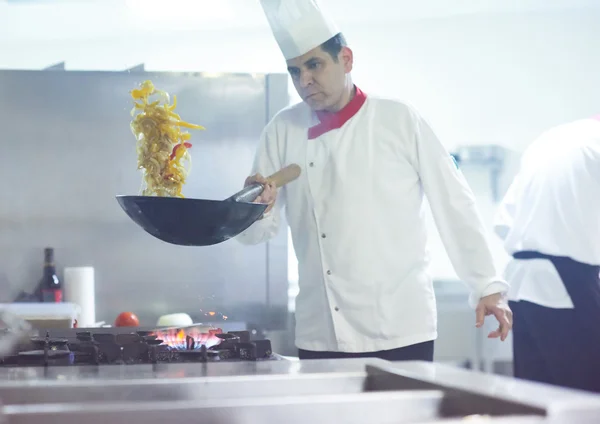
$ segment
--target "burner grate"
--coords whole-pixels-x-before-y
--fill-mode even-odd
[[[60,366],[83,365],[119,365],[142,364],[235,361],[251,361],[273,359],[270,340],[250,340],[250,333],[246,331],[213,334],[216,341],[207,346],[205,333],[195,338],[196,333],[186,334],[183,338],[183,344],[179,340],[171,346],[156,334],[150,331],[122,332],[114,332],[76,331],[72,337],[52,337],[49,331],[44,337],[32,338],[26,348],[0,361],[0,366]]]

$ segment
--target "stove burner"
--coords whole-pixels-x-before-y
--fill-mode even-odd
[[[103,344],[103,343],[112,344],[116,344],[116,335],[112,333],[94,333],[92,336],[93,341]]]
[[[73,352],[62,350],[36,350],[32,351],[19,352],[18,356],[18,364],[22,366],[33,365],[72,365],[74,362],[74,356]]]
[[[132,363],[141,362],[141,359],[149,358],[148,357],[150,346],[144,343],[139,342],[123,345],[121,351],[121,359],[126,363]]]
[[[257,340],[257,341],[245,343],[241,343],[239,349],[240,349],[239,354],[240,359],[253,360],[266,359],[272,355],[271,344],[269,340]]]
[[[202,345],[199,350],[191,350],[193,349],[185,350],[181,350],[177,352],[178,356],[185,362],[206,362],[208,359],[208,351],[205,345]]]
[[[239,338],[239,336],[234,335],[236,334],[228,333],[221,333],[215,335],[216,337],[222,339],[222,340],[226,340],[235,338]]]
[[[194,349],[196,343],[194,339],[190,336],[186,336],[186,348],[188,351]],[[205,348],[205,346],[203,345],[201,346]]]
[[[46,346],[52,350],[64,350],[67,348],[68,340],[64,339],[39,338],[38,338],[29,339],[36,349],[42,349]]]
[[[77,332],[76,335],[77,340],[85,342],[91,342],[92,340],[92,333],[90,332]]]
[[[100,357],[98,345],[90,341],[78,342],[73,342],[69,344],[69,348],[75,355],[75,364],[91,364],[96,365],[100,363]]]
[[[241,343],[246,343],[250,342],[250,332],[248,331],[234,331],[227,333],[239,338]]]
[[[29,344],[22,346],[22,350],[0,360],[0,366],[96,365],[101,364],[119,365],[136,364],[157,364],[161,363],[194,362],[198,363],[224,361],[252,361],[274,359],[271,350],[270,340],[250,341],[250,333],[246,331],[223,333],[217,332],[211,344],[206,345],[207,334],[195,332],[181,336],[182,343],[177,342],[173,344],[167,343],[157,335],[150,331],[120,332],[111,329],[110,332],[77,331],[70,335],[61,334],[62,337],[52,337],[48,331],[44,337],[32,338]],[[218,344],[213,345],[215,339]]]
[[[130,334],[124,333],[126,334],[120,334],[116,335],[115,340],[117,344],[122,345],[126,345],[134,343],[141,343],[144,339],[139,335],[135,333],[128,333]]]

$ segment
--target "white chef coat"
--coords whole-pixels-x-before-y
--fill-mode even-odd
[[[299,293],[296,299],[296,346],[302,349],[319,351],[370,352],[398,348],[437,338],[436,306],[426,247],[426,226],[423,213],[423,194],[427,196],[444,244],[457,273],[472,289],[472,305],[482,296],[507,290],[508,285],[497,275],[472,192],[449,154],[426,122],[412,107],[398,101],[366,96],[359,90],[350,104],[337,114],[341,127],[323,130],[316,115],[303,102],[285,109],[277,114],[264,130],[252,172],[266,176],[289,164],[298,163],[303,171],[299,179],[280,189],[276,207],[237,238],[243,243],[254,244],[268,240],[278,232],[280,208],[284,205],[299,266]]]
[[[495,224],[495,231],[504,241],[504,247],[509,254],[519,251],[532,250],[551,255],[569,257],[574,260],[591,265],[600,265],[600,121],[593,119],[584,119],[556,127],[544,133],[527,148],[522,157],[520,169],[501,204]],[[572,309],[573,304],[557,271],[550,261],[543,259],[529,260],[511,260],[506,268],[505,277],[510,283],[509,299],[515,301],[524,300],[551,308]]]

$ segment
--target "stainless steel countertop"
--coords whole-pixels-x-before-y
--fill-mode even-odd
[[[526,381],[510,377],[502,376],[467,370],[442,364],[414,361],[407,362],[393,362],[388,365],[397,370],[403,375],[434,383],[439,385],[458,388],[495,397],[500,397],[505,399],[525,401],[529,404],[545,408],[565,403],[587,404],[591,407],[600,407],[600,395],[582,391]]]
[[[431,414],[422,412],[429,408],[440,408],[448,395],[462,408],[464,402],[487,402],[484,398],[488,396],[491,407],[511,403],[508,413],[518,413],[523,407],[545,411],[546,417],[515,418],[509,423],[526,422],[596,424],[600,422],[600,396],[588,393],[470,371],[436,363],[418,362],[393,362],[363,358],[336,360],[236,362],[113,366],[109,365],[37,368],[0,368],[0,399],[4,398],[5,412],[10,418],[9,423],[33,423],[33,416],[44,417],[45,422],[76,422],[88,412],[95,412],[98,424],[109,419],[115,424],[118,414],[132,414],[138,407],[153,418],[176,412],[177,408],[189,415],[213,413],[227,406],[233,415],[243,417],[251,409],[271,417],[285,410],[314,414],[318,408],[326,415],[343,407],[348,418],[358,423],[358,412],[349,412],[357,405],[396,413],[401,404],[418,412],[413,422],[436,422]],[[372,375],[367,366],[390,373],[375,383],[373,391],[364,388]],[[377,422],[389,422],[378,416]],[[109,398],[99,402],[107,392]],[[223,422],[255,422],[228,420]]]
[[[342,360],[292,361],[287,360],[226,362],[161,364],[128,365],[124,366],[114,365],[85,366],[27,367],[0,368],[0,387],[37,384],[50,384],[54,382],[61,382],[77,380],[120,380],[169,379],[184,379],[206,377],[214,377],[265,376],[351,372],[364,372],[366,364],[380,365],[384,366],[391,363],[378,359],[346,359]]]
[[[600,405],[600,395],[520,380],[514,378],[489,374],[458,368],[443,364],[418,361],[392,362],[374,358],[356,358],[354,359],[312,360],[247,361],[237,362],[189,363],[121,366],[115,365],[50,367],[28,367],[0,368],[0,388],[20,386],[64,384],[84,379],[88,383],[100,384],[108,380],[122,380],[135,381],[149,379],[167,379],[175,381],[179,379],[191,379],[207,377],[274,376],[288,376],[309,374],[364,373],[366,364],[397,370],[403,375],[440,385],[459,388],[480,393],[512,399],[526,399],[533,404],[545,407],[549,402],[564,401],[589,402]]]

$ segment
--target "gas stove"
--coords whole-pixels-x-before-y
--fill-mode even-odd
[[[0,366],[9,367],[99,365],[118,365],[234,361],[257,361],[279,359],[272,353],[270,340],[251,340],[249,331],[233,331],[224,333],[218,328],[208,328],[204,326],[190,326],[192,327],[148,330],[132,329],[81,329],[48,331],[40,337],[33,337],[18,346],[13,353],[0,359]]]

